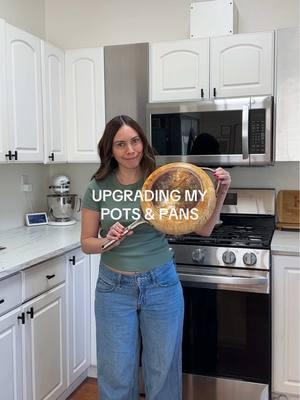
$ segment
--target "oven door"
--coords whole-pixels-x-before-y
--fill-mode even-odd
[[[200,165],[237,165],[266,164],[270,163],[272,158],[271,147],[271,123],[272,97],[254,97],[250,98],[216,99],[194,102],[152,103],[147,105],[147,131],[150,142],[156,151],[158,164],[180,161],[194,163]]]
[[[249,271],[241,271],[237,272],[226,268],[201,268],[201,275],[198,268],[177,266],[183,288],[185,304],[185,312],[183,346],[184,399],[191,400],[199,399],[200,394],[206,400],[265,400],[269,398],[271,354],[271,324],[269,284],[269,272]]]

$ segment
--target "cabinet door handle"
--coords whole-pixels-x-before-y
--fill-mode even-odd
[[[54,153],[52,152],[50,156],[48,156],[49,159],[53,161],[54,161]]]
[[[12,158],[12,153],[10,149],[6,155],[5,153],[5,157],[7,157],[10,161]]]
[[[204,96],[204,91],[201,87],[201,98],[205,97]]]
[[[3,299],[0,299],[0,304],[3,304],[5,301],[4,297]]]
[[[213,88],[213,96],[216,97],[216,88]]]
[[[17,317],[17,319],[22,321],[20,322],[23,324],[25,324],[25,314],[23,311],[21,315]]]
[[[18,152],[16,151],[15,150],[14,155],[11,156],[14,157],[16,161],[17,159],[18,161]]]
[[[72,264],[73,265],[77,264],[76,263],[76,259],[74,255],[73,258],[72,256],[69,260]]]
[[[53,275],[46,275],[46,278],[49,280],[55,277],[55,274],[51,274]]]
[[[30,318],[33,319],[34,317],[34,310],[32,306],[29,311],[25,312],[29,315],[30,315]]]

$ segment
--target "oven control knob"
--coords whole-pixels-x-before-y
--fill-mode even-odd
[[[257,260],[257,258],[255,254],[251,252],[252,253],[245,253],[243,257],[243,262],[248,266],[252,266],[256,264]]]
[[[232,264],[236,261],[236,257],[234,253],[235,252],[229,251],[227,251],[223,253],[222,258],[223,262],[226,264]]]
[[[206,251],[203,249],[198,248],[198,249],[193,250],[192,255],[192,260],[195,262],[199,263],[199,264],[204,262],[206,255]]]

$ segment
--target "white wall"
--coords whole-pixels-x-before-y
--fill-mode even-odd
[[[26,212],[31,212],[31,202],[32,204],[33,212],[46,211],[46,195],[48,192],[48,181],[49,167],[44,165],[24,164],[11,164],[7,165],[1,164],[0,169],[0,231],[24,225],[24,216]],[[30,193],[21,192],[21,176],[25,174],[28,178],[28,183],[31,183],[33,191]]]
[[[45,4],[44,0],[0,0],[0,18],[5,19],[9,23],[16,26],[37,36],[43,38],[45,37]]]
[[[89,47],[104,45],[139,42],[150,42],[181,39],[189,38],[189,7],[192,0],[60,0],[45,0],[46,26],[46,35],[48,40],[64,48]],[[238,32],[251,32],[269,30],[299,25],[299,0],[235,0],[239,13]]]

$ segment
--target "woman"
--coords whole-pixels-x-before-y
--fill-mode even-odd
[[[177,276],[172,256],[165,236],[146,223],[123,236],[124,230],[134,219],[133,211],[139,208],[139,199],[128,195],[137,193],[141,188],[145,179],[155,168],[155,160],[153,152],[140,126],[128,116],[118,116],[109,121],[97,148],[102,163],[90,182],[83,200],[81,242],[83,251],[89,254],[102,253],[96,290],[95,305],[97,344],[98,381],[101,400],[138,400],[138,375],[140,347],[142,341],[142,359],[146,396],[147,400],[181,400],[181,350],[183,315],[183,302],[182,289]],[[230,175],[221,168],[217,168],[215,174],[221,185],[214,213],[206,225],[197,232],[202,235],[209,235],[218,219],[223,202],[230,183]],[[102,250],[102,246],[111,239],[118,240],[105,251]],[[129,196],[119,196],[123,193]],[[100,238],[98,232],[101,226]]]

